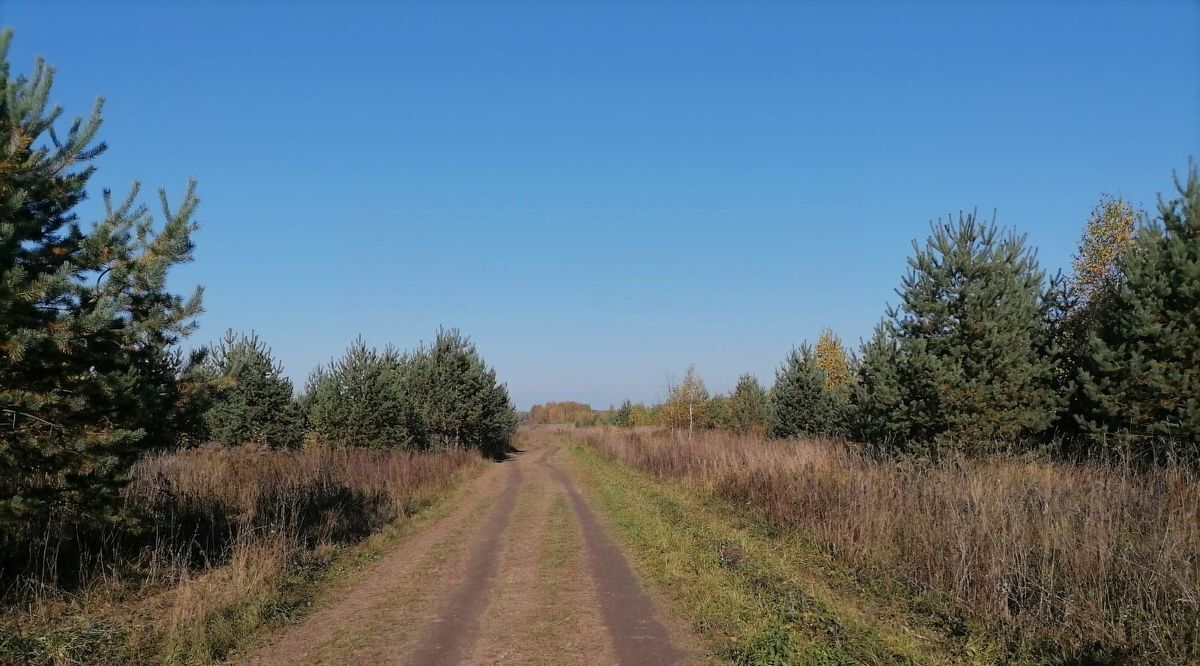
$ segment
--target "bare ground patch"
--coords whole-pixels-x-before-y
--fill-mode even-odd
[[[420,626],[433,612],[431,608],[440,589],[438,582],[462,567],[464,542],[487,508],[502,491],[506,470],[499,464],[470,483],[461,494],[462,502],[443,518],[399,543],[392,551],[357,575],[354,581],[336,592],[332,599],[302,623],[278,632],[270,644],[245,658],[244,663],[255,664],[309,663],[339,663],[357,652],[381,644],[405,643],[414,624]]]
[[[575,486],[569,474],[555,464],[560,445],[550,430],[524,429],[517,442],[526,452],[483,473],[460,494],[461,503],[444,517],[398,543],[393,550],[349,584],[303,623],[278,634],[274,643],[247,658],[246,663],[562,664],[571,663],[635,665],[679,663],[690,656],[678,646],[693,644],[674,622],[644,589],[621,548]]]
[[[529,442],[533,463],[526,468],[525,483],[518,509],[505,540],[501,571],[491,604],[486,612],[475,648],[465,662],[473,664],[554,664],[573,663],[604,664],[617,663],[600,614],[595,592],[585,571],[580,535],[561,488],[550,476],[549,468],[542,463],[553,451],[545,440]]]

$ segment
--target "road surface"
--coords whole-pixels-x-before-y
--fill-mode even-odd
[[[403,539],[300,624],[281,630],[267,646],[244,659],[248,664],[411,664],[417,666],[452,664],[606,664],[632,665],[694,662],[693,639],[645,589],[604,520],[580,491],[557,437],[549,428],[522,429],[515,444],[521,451],[505,462],[495,464],[469,483],[459,502],[444,516]]]

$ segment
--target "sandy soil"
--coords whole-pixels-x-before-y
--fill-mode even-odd
[[[522,452],[494,466],[472,481],[459,504],[448,514],[398,543],[390,552],[363,572],[303,623],[280,631],[269,645],[243,660],[250,664],[537,664],[671,664],[692,660],[679,646],[694,644],[681,630],[679,621],[663,621],[666,610],[644,590],[623,551],[602,520],[577,489],[550,429],[525,429],[515,443]]]

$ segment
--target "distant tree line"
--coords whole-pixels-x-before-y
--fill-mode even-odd
[[[278,361],[258,335],[228,333],[215,345],[185,354],[180,342],[194,332],[202,304],[201,288],[183,297],[166,287],[170,268],[192,260],[197,198],[193,182],[175,205],[160,191],[160,220],[139,200],[137,183],[121,199],[104,190],[100,219],[85,225],[76,209],[87,197],[94,161],[107,147],[96,139],[101,122],[102,99],[87,118],[55,130],[63,110],[49,104],[54,71],[39,59],[31,76],[10,76],[6,52],[12,31],[0,32],[0,580],[27,566],[54,566],[30,561],[28,543],[37,540],[66,562],[75,543],[112,529],[153,529],[120,500],[132,463],[150,452],[208,442],[288,449],[304,445],[409,450],[474,449],[491,456],[501,455],[518,420],[506,390],[469,340],[453,330],[439,332],[431,344],[406,353],[353,343],[344,356],[315,371],[298,397]]]
[[[596,418],[596,411],[588,404],[572,401],[553,401],[545,403],[534,405],[525,416],[526,423],[535,424],[573,424],[579,422],[586,422]]]
[[[1156,216],[1137,211],[1123,199],[1104,196],[1088,219],[1070,277],[1047,276],[1024,238],[972,213],[933,223],[925,243],[916,243],[898,293],[900,299],[853,355],[830,330],[823,332],[815,347],[804,343],[787,355],[768,392],[752,376],[743,376],[729,395],[710,396],[692,367],[660,406],[622,404],[610,421],[617,425],[661,425],[677,429],[724,428],[779,437],[833,437],[857,439],[887,454],[928,456],[1047,449],[1070,455],[1102,453],[1145,459],[1200,459],[1200,183],[1193,163],[1176,183],[1177,196],[1160,198]]]

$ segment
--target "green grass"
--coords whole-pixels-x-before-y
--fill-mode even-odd
[[[572,529],[572,518],[565,496],[559,495],[553,499],[548,519],[547,530],[543,552],[543,569],[548,575],[544,580],[549,586],[556,587],[556,581],[548,574],[556,574],[564,568],[571,554],[571,548],[575,546],[576,536]]]
[[[540,601],[547,608],[558,608],[563,602],[563,576],[569,575],[568,566],[571,562],[573,554],[578,548],[578,535],[574,532],[571,513],[564,496],[560,495],[554,498],[550,507],[540,555],[539,571]],[[530,638],[537,641],[551,640],[562,628],[561,618],[551,613],[537,618],[531,626],[524,629]]]
[[[709,647],[711,658],[739,664],[905,664],[994,663],[1000,660],[991,646],[972,644],[968,639],[945,636],[936,617],[923,618],[912,614],[913,600],[881,601],[880,597],[896,594],[894,586],[858,593],[853,577],[800,540],[782,537],[748,512],[670,481],[661,481],[603,457],[573,440],[568,447],[585,489],[614,525],[620,539],[629,547],[640,573],[669,598]]]

